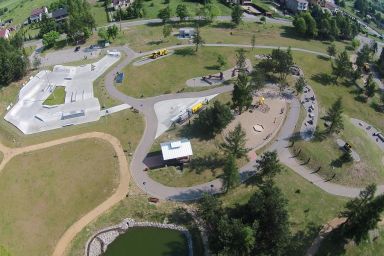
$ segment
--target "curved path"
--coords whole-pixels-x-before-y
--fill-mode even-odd
[[[119,140],[113,136],[105,133],[95,132],[91,132],[51,141],[35,145],[17,148],[10,148],[0,144],[0,150],[4,155],[3,159],[0,165],[0,173],[7,163],[14,157],[21,154],[33,151],[47,148],[62,144],[85,139],[100,139],[111,144],[116,154],[119,167],[119,176],[120,180],[119,185],[113,194],[108,199],[86,214],[68,228],[61,237],[56,246],[53,253],[54,256],[64,255],[63,254],[68,245],[81,230],[92,221],[123,199],[128,192],[130,179],[130,175],[127,160]]]

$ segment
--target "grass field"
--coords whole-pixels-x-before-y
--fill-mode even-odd
[[[107,24],[108,22],[107,18],[107,14],[105,10],[104,3],[100,1],[97,2],[92,4],[91,5],[91,13],[93,16],[95,20],[96,26],[102,26]]]
[[[61,86],[57,86],[52,93],[43,103],[45,105],[51,105],[49,106],[63,104],[65,103],[65,98],[66,94],[65,91],[65,87]]]
[[[0,203],[4,206],[0,212],[0,242],[10,251],[11,255],[50,255],[59,238],[69,226],[83,215],[98,205],[111,195],[118,182],[118,175],[117,164],[112,146],[105,142],[98,140],[83,140],[17,156],[9,162],[0,174]]]
[[[0,18],[3,20],[14,18],[13,25],[23,23],[30,15],[32,10],[43,6],[49,6],[52,1],[50,0],[4,0],[0,2],[0,8],[2,8],[6,7],[10,10]]]
[[[219,71],[216,67],[217,58],[219,54],[223,55],[226,59],[227,63],[223,69],[227,69],[235,65],[235,48],[225,48],[203,47],[196,54],[193,49],[188,47],[183,49],[178,50],[172,55],[141,66],[133,66],[132,64],[123,69],[125,76],[123,83],[118,89],[129,96],[137,97],[147,97],[169,93],[174,93],[183,89],[186,87],[185,82],[189,79],[200,76],[205,75],[218,73]]]
[[[249,22],[243,23],[234,29],[231,24],[227,22],[216,22],[210,25],[200,27],[202,37],[206,43],[218,43],[251,44],[252,35],[256,35],[256,45],[284,46],[289,46],[322,52],[326,53],[326,50],[330,43],[326,41],[313,40],[300,37],[291,26],[287,26],[274,24],[262,24]],[[164,28],[159,24],[157,25],[147,25],[132,27],[126,30],[118,37],[114,43],[120,45],[126,43],[136,51],[144,51],[166,47],[171,45],[188,43],[188,40],[179,40],[175,36],[171,36],[163,40],[162,29]],[[338,51],[344,50],[345,47],[349,45],[347,42],[335,42]],[[179,27],[192,26],[194,24],[174,24],[173,32],[177,33]]]

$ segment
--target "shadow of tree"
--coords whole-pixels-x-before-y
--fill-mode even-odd
[[[312,75],[311,79],[325,86],[333,84],[337,83],[336,82],[335,78],[329,74],[325,73],[320,73],[318,74]]]
[[[330,58],[322,55],[317,55],[317,58],[321,60],[328,61],[330,60]]]
[[[289,247],[287,248],[286,255],[305,255],[307,250],[311,245],[313,241],[317,236],[319,232],[321,229],[321,225],[316,225],[315,223],[311,222],[304,228],[304,230],[299,231],[292,236],[290,240]]]
[[[176,49],[174,52],[175,55],[184,56],[191,56],[196,54],[195,50],[191,47],[185,47],[187,48]]]
[[[347,244],[347,240],[343,237],[342,233],[341,228],[340,228],[333,230],[322,242],[318,251],[316,255],[320,256],[331,255],[345,255],[345,245]]]
[[[236,25],[230,22],[219,22],[212,25],[213,28],[230,29],[234,29],[236,26]]]
[[[151,41],[146,44],[150,45],[159,45],[163,43],[163,40],[157,40],[155,41]]]
[[[215,152],[207,155],[206,156],[196,157],[193,158],[190,164],[190,169],[198,174],[202,173],[205,170],[209,170],[213,172],[217,168],[221,168],[224,164],[225,160],[221,157]]]

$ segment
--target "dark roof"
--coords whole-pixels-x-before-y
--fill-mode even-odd
[[[63,17],[68,16],[68,12],[66,8],[59,8],[61,9],[57,9],[52,12],[52,18],[56,19],[59,18]]]
[[[44,13],[44,8],[36,8],[38,9],[34,9],[31,13],[31,17],[32,16],[38,15]]]

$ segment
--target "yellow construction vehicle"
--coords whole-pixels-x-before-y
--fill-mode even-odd
[[[167,55],[169,53],[167,49],[160,49],[162,50],[158,50],[152,53],[150,57],[150,58],[155,59],[159,57]]]

